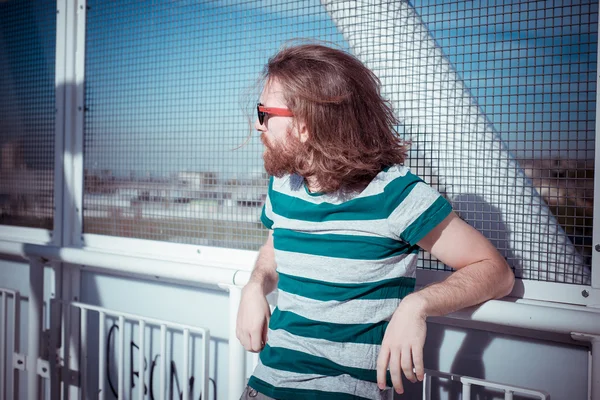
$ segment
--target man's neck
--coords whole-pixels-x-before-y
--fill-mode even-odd
[[[314,177],[307,177],[309,178],[305,178],[306,186],[309,192],[313,193],[317,193],[321,191],[321,187],[320,186]]]

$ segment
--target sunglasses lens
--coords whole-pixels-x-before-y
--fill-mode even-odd
[[[265,112],[260,111],[260,103],[257,107],[257,113],[258,119],[260,124],[263,125],[264,121]]]

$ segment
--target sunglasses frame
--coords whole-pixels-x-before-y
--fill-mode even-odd
[[[265,116],[275,116],[292,117],[294,116],[291,110],[283,108],[270,107],[266,107],[261,103],[257,103],[257,114],[260,125],[263,125],[265,120]]]

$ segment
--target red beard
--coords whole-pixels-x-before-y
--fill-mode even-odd
[[[280,177],[284,175],[297,173],[301,166],[300,164],[305,157],[302,156],[304,148],[297,138],[289,133],[286,138],[286,143],[273,143],[267,139],[263,132],[260,137],[265,149],[263,156],[265,170],[270,176]]]

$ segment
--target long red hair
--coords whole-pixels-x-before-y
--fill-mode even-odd
[[[355,57],[343,51],[316,44],[305,44],[285,48],[270,59],[264,69],[263,77],[266,81],[275,79],[282,85],[284,98],[288,107],[294,114],[296,123],[301,122],[306,126],[309,138],[303,145],[304,150],[297,155],[303,159],[295,163],[298,167],[297,173],[305,178],[314,177],[322,192],[353,191],[362,189],[385,167],[404,163],[410,144],[400,138],[394,127],[399,123],[389,103],[381,96],[379,78]]]

